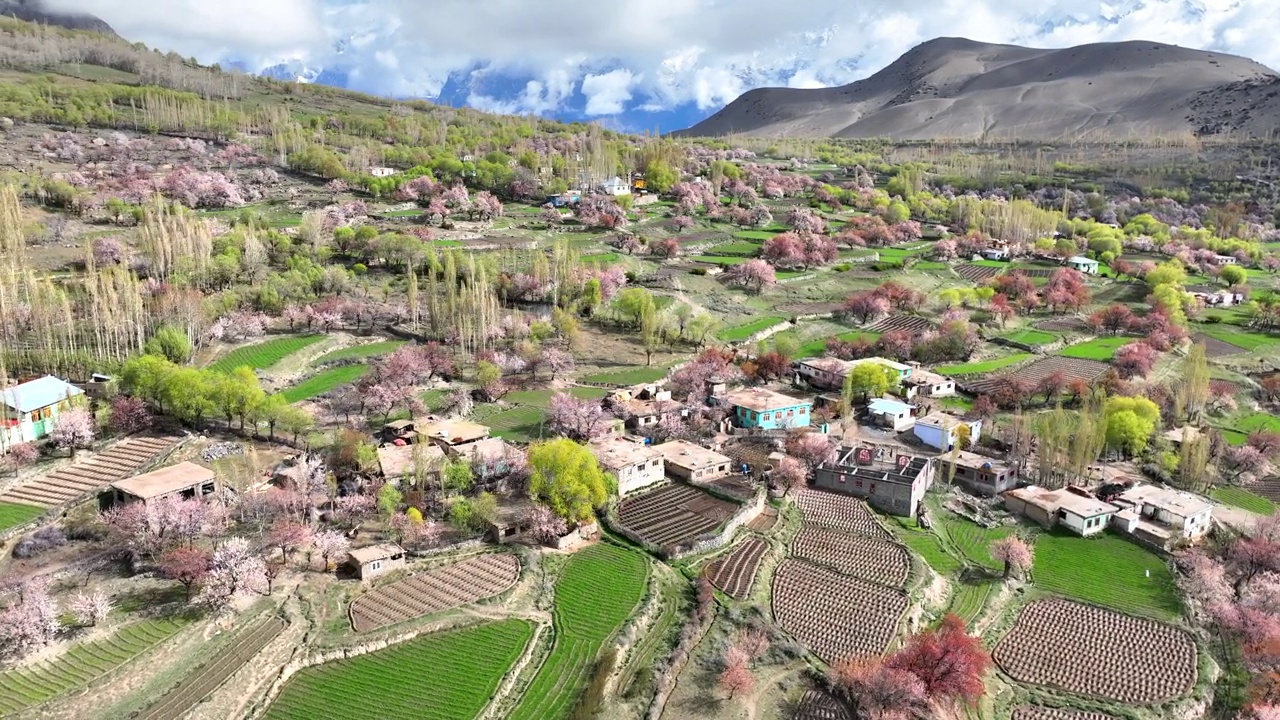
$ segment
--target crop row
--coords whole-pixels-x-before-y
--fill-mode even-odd
[[[907,596],[901,591],[840,574],[801,560],[786,559],[780,565],[773,582],[773,612],[779,625],[810,648],[817,656],[830,664],[845,658],[883,654],[896,633],[900,621],[908,606]]]
[[[289,355],[299,351],[322,339],[323,335],[288,336],[238,348],[220,357],[210,365],[208,369],[228,373],[245,366],[255,370],[269,368]]]
[[[750,591],[764,554],[768,548],[768,544],[759,537],[749,536],[723,557],[708,565],[709,579],[713,584],[727,594],[738,599],[744,599]]]
[[[370,591],[356,598],[351,604],[351,619],[353,627],[357,632],[366,632],[422,616],[472,603],[498,594],[513,586],[518,579],[520,571],[519,561],[511,554],[487,554],[443,566]]]
[[[1027,705],[1016,708],[1012,715],[1012,720],[1116,720],[1111,716],[1097,712]]]
[[[803,489],[796,496],[796,503],[802,512],[806,522],[833,529],[871,537],[890,539],[890,534],[880,524],[874,515],[862,501],[848,495],[811,489]]]
[[[806,525],[794,539],[791,547],[792,555],[829,568],[841,573],[884,585],[895,587],[904,587],[910,570],[910,555],[904,547],[890,541],[838,532]]]

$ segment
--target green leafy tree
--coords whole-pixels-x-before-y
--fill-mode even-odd
[[[678,172],[663,160],[654,160],[649,163],[644,175],[647,189],[652,192],[665,193],[678,181]]]
[[[399,489],[392,483],[385,483],[378,492],[377,500],[378,506],[380,511],[384,517],[389,517],[394,514],[399,507],[403,499],[403,495]]]
[[[444,487],[450,490],[465,492],[471,488],[474,482],[474,475],[471,465],[464,461],[453,461],[446,464],[443,473]]]
[[[1245,269],[1237,265],[1227,265],[1221,268],[1219,277],[1227,286],[1232,286],[1244,284],[1248,278],[1248,274]]]
[[[619,293],[612,303],[621,318],[633,327],[638,327],[645,312],[655,307],[654,300],[650,291],[644,288],[628,288]]]
[[[186,363],[190,359],[192,352],[192,344],[186,333],[175,327],[166,325],[159,328],[155,333],[144,345],[144,352],[148,354],[163,357],[176,364]]]
[[[1162,285],[1183,286],[1187,277],[1185,268],[1180,261],[1175,258],[1171,258],[1150,271],[1144,278],[1148,285],[1154,289]]]
[[[1106,442],[1108,447],[1129,456],[1138,456],[1144,452],[1158,424],[1160,417],[1159,407],[1150,399],[1143,397],[1115,397],[1107,400],[1105,407],[1106,429]]]
[[[845,391],[851,401],[854,396],[865,398],[873,396],[881,396],[897,385],[898,379],[897,372],[891,368],[878,362],[869,361],[860,364],[851,369],[845,379]]]
[[[533,445],[529,452],[529,464],[530,468],[529,493],[535,500],[548,507],[559,516],[570,522],[583,522],[592,519],[595,509],[604,504],[610,491],[608,479],[599,466],[594,455],[584,446],[565,438],[558,438]]]

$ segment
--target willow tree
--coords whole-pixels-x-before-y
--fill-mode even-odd
[[[1188,422],[1199,423],[1208,404],[1210,378],[1205,345],[1200,342],[1191,347],[1182,363],[1182,382],[1177,386],[1175,394],[1176,410],[1175,417],[1181,417],[1184,412]]]

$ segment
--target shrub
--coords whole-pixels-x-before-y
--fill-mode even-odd
[[[833,269],[837,272],[846,272],[852,269],[852,263],[842,263],[835,265]]]
[[[707,268],[700,267],[696,267],[691,270],[691,274],[701,276],[707,276]]]
[[[62,546],[66,544],[67,540],[61,529],[55,526],[39,529],[31,535],[18,542],[13,549],[13,556],[18,559],[27,559]]]

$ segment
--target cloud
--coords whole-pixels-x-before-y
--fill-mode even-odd
[[[941,35],[1054,48],[1090,42],[1144,39],[1249,56],[1272,67],[1280,67],[1280,46],[1272,37],[1280,22],[1280,1],[1255,0],[1045,0],[1032,4],[993,0],[941,0],[906,6],[897,0],[812,0],[784,7],[762,0],[560,0],[553,8],[524,0],[231,0],[168,0],[160,13],[152,0],[51,0],[56,4],[98,14],[128,38],[210,62],[229,59],[258,61],[263,65],[289,61],[343,71],[355,89],[398,96],[436,97],[452,78],[471,78],[474,87],[463,95],[473,106],[504,111],[550,113],[577,102],[585,115],[602,116],[640,109],[654,112],[692,105],[709,112],[756,86],[820,87],[844,84],[870,75],[918,43]],[[501,93],[480,81],[500,76],[519,79]]]

